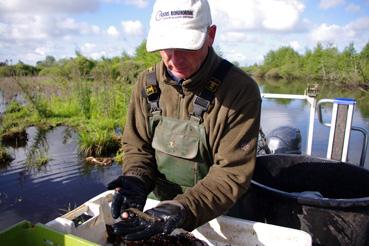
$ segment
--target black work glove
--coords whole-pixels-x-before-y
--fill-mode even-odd
[[[108,189],[115,189],[116,191],[113,196],[111,208],[112,217],[115,219],[119,217],[126,209],[131,208],[136,208],[142,211],[145,205],[148,194],[150,193],[152,189],[150,184],[146,184],[143,180],[137,177],[133,176],[121,176],[109,183],[107,186]]]
[[[158,206],[148,210],[144,213],[136,213],[129,211],[129,217],[113,225],[113,229],[115,234],[123,236],[125,240],[134,241],[147,239],[157,234],[161,233],[166,234],[170,234],[174,229],[178,228],[182,225],[184,221],[186,216],[184,207],[177,202],[173,201],[167,201],[159,204]]]

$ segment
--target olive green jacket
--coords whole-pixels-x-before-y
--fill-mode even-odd
[[[204,124],[213,161],[207,176],[183,194],[178,195],[175,199],[185,207],[188,215],[183,228],[190,231],[227,211],[248,189],[255,164],[256,146],[260,120],[261,97],[257,83],[234,65],[227,74],[215,94],[215,98],[208,111],[204,115]],[[133,175],[140,176],[148,182],[154,182],[157,171],[154,150],[151,145],[152,137],[149,130],[149,123],[150,107],[145,96],[144,90],[148,71],[144,71],[140,76],[133,90],[128,112],[126,125],[124,130],[123,143],[124,158],[123,171],[124,175]],[[200,93],[211,77],[221,60],[210,48],[208,56],[198,72],[180,86],[170,79],[162,62],[155,66],[157,79],[161,91],[160,104],[163,116],[181,119],[189,119],[189,114],[193,108],[194,95]]]

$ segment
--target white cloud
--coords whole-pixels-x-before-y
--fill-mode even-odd
[[[91,23],[89,15],[81,17],[80,13],[93,12],[97,12],[98,8],[107,0],[66,0],[62,1],[46,0],[14,0],[8,1],[4,0],[0,0],[0,60],[11,59],[15,62],[19,60],[31,64],[35,64],[38,60],[42,60],[47,55],[52,55],[58,59],[65,57],[70,57],[74,56],[76,50],[80,50],[84,55],[97,59],[107,55],[112,56],[119,55],[123,51],[132,52],[142,40],[144,31],[143,25],[139,21],[124,22],[123,28],[128,37],[119,41],[110,39],[108,35],[112,37],[119,37],[123,31],[118,30],[117,25],[114,26],[110,19],[107,23],[107,28],[103,30],[99,27],[101,21],[96,19]],[[149,1],[139,0],[141,1],[121,0],[122,4],[134,5],[138,7],[144,7],[148,5]]]
[[[92,43],[87,43],[89,42],[85,43],[84,43],[81,48],[81,51],[85,53],[85,52],[89,52],[93,51],[96,46],[96,44]]]
[[[233,62],[234,61],[244,61],[248,58],[247,57],[245,54],[245,53],[239,51],[241,50],[236,50],[232,49],[234,50],[229,50],[226,55],[227,59]]]
[[[53,50],[54,46],[52,43],[46,42],[45,42],[41,47],[40,42],[33,42],[35,43],[20,44],[18,48],[23,50],[25,51],[21,54],[16,54],[19,56],[12,60],[14,61],[12,62],[17,63],[19,59],[20,60],[27,63],[35,63],[36,61],[43,60],[46,56],[50,54],[49,52]],[[19,52],[20,51],[16,52],[19,53]]]
[[[262,61],[265,54],[272,49],[288,44],[293,34],[306,32],[311,23],[301,17],[305,7],[303,1],[295,0],[233,0],[231,5],[229,1],[219,0],[209,1],[212,11],[213,23],[218,26],[218,30],[216,40],[222,48],[222,53],[227,59],[239,61],[241,65],[250,64]]]
[[[121,22],[123,29],[126,34],[135,36],[139,36],[143,35],[144,31],[144,28],[141,22],[137,20],[133,21],[131,20],[129,21],[123,21]]]
[[[303,5],[295,1],[276,1],[270,0],[268,1],[262,1],[264,5],[260,7],[265,10],[264,15],[264,20],[262,21],[263,25],[266,29],[278,31],[291,30],[296,26],[299,20],[300,15],[303,9]]]
[[[352,13],[356,13],[360,12],[361,9],[359,5],[350,3],[351,4],[348,4],[345,8],[346,11]]]
[[[138,7],[143,8],[147,6],[148,4],[148,0],[125,0],[123,1],[127,4],[134,5]]]
[[[99,59],[103,56],[105,56],[107,55],[106,51],[101,49],[101,47],[94,43],[86,42],[80,48],[81,53],[85,56],[94,59]]]
[[[246,41],[247,37],[246,33],[242,32],[226,32],[221,34],[219,38],[221,41],[232,42],[241,42]]]
[[[144,8],[148,6],[149,1],[147,0],[103,0],[104,2],[113,3],[120,3],[129,5],[133,5],[140,8]]]
[[[333,42],[339,40],[354,40],[360,38],[364,38],[369,36],[369,17],[363,17],[355,20],[343,26],[322,24],[311,33],[316,41],[329,41]]]
[[[363,18],[356,19],[356,20],[352,22],[347,25],[348,27],[361,32],[365,31],[363,32],[369,32],[369,17],[361,17]]]
[[[100,29],[98,26],[94,25],[89,25],[88,23],[84,22],[77,22],[75,19],[67,17],[69,18],[57,18],[55,24],[56,26],[60,31],[62,35],[65,33],[69,33],[84,34],[88,35],[89,34],[98,34],[100,33]]]
[[[88,12],[95,11],[99,6],[99,0],[65,0],[61,1],[47,0],[31,0],[33,1],[25,0],[13,0],[9,1],[3,0],[0,6],[0,12],[21,13],[44,13],[48,14],[53,13],[67,13]]]
[[[344,3],[346,1],[344,0],[320,0],[319,7],[322,9],[326,9],[333,8],[339,5]]]
[[[34,52],[39,55],[42,56],[46,56],[48,51],[49,51],[49,49],[45,47],[37,47]]]
[[[119,33],[115,26],[109,26],[107,30],[107,33],[111,36],[115,37],[119,36]]]
[[[0,41],[6,41],[11,42],[25,40],[53,39],[69,35],[96,35],[100,33],[100,28],[95,25],[90,25],[85,22],[79,22],[72,18],[67,17],[55,16],[34,15],[15,14],[6,16],[7,22],[2,24],[0,27],[0,33],[6,33],[6,35],[0,35]]]
[[[347,24],[342,26],[338,25],[329,25],[324,23],[320,25],[316,28],[311,31],[311,37],[314,42],[326,42],[338,45],[338,46],[343,47],[348,45],[348,43],[355,41],[356,46],[363,46],[368,41],[369,33],[369,17],[363,17],[355,20]]]
[[[108,54],[104,51],[101,51],[97,52],[93,52],[87,55],[88,57],[92,57],[91,58],[96,60],[101,58],[102,57],[107,55]]]
[[[28,15],[28,16],[17,14],[18,15],[7,16],[8,23],[3,23],[3,28],[2,26],[3,31],[6,35],[0,37],[0,40],[5,40],[9,42],[13,42],[21,40],[38,39],[42,39],[47,38],[48,21],[40,16],[34,16]],[[29,27],[32,26],[32,28]]]
[[[328,25],[324,23],[314,30],[313,30],[311,34],[314,41],[319,42],[330,42],[334,43],[338,38],[342,38],[350,36],[354,36],[355,33],[351,30],[350,30],[346,27],[342,27],[338,25]]]
[[[214,0],[210,2],[212,10],[213,20],[214,24],[221,23],[225,29],[234,31],[257,30],[276,31],[280,32],[291,31],[299,25],[300,21],[300,16],[305,7],[302,1],[296,0],[250,0],[246,1],[242,0],[234,0],[231,5],[228,1],[220,0]]]
[[[295,50],[299,50],[301,47],[300,43],[298,41],[294,40],[292,41],[290,41],[289,46]]]

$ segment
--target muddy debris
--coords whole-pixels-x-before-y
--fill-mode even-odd
[[[145,240],[133,241],[129,241],[125,240],[120,236],[114,234],[113,229],[111,225],[106,225],[107,233],[108,234],[107,241],[110,244],[114,246],[207,246],[207,243],[197,238],[190,232],[185,232],[174,235],[158,234],[150,238]]]
[[[87,164],[103,166],[109,166],[113,164],[114,158],[108,157],[98,157],[88,156],[90,157],[86,157],[85,160]]]
[[[23,129],[12,129],[4,133],[0,136],[0,138],[4,145],[9,146],[15,148],[23,147],[26,146],[28,138],[27,135],[26,130],[22,128]]]

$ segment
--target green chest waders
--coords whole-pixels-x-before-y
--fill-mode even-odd
[[[194,111],[190,115],[190,120],[181,120],[162,116],[159,106],[160,93],[154,72],[149,75],[146,87],[146,92],[152,115],[150,118],[150,130],[153,136],[152,146],[155,150],[155,157],[160,175],[156,179],[154,193],[157,199],[162,200],[167,200],[172,199],[177,195],[184,192],[188,188],[193,186],[200,180],[205,177],[209,170],[212,160],[204,125],[202,119],[203,113],[207,111],[216,91],[224,77],[232,65],[224,59],[217,69],[212,78],[207,84],[199,96],[195,96],[193,104]]]

